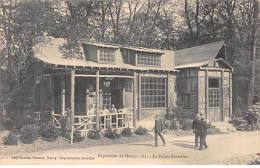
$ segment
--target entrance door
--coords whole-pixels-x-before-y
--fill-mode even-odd
[[[114,104],[116,108],[116,109],[120,109],[123,108],[123,93],[122,89],[111,89],[111,104]]]

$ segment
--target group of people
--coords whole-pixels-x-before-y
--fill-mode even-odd
[[[207,131],[210,126],[209,121],[206,121],[204,115],[202,114],[197,114],[195,119],[193,120],[192,125],[193,132],[195,133],[195,146],[197,149],[198,145],[198,141],[200,138],[200,143],[199,150],[203,150],[203,148],[204,146],[206,150],[208,147],[207,143],[206,142]]]
[[[209,121],[206,121],[204,115],[202,114],[197,114],[196,117],[192,123],[192,127],[193,131],[195,134],[195,146],[196,148],[199,147],[200,151],[201,149],[202,151],[204,146],[206,150],[208,147],[208,146],[206,142],[207,130],[210,126]],[[155,136],[155,147],[159,146],[158,145],[158,137],[159,135],[164,145],[166,144],[165,140],[162,134],[163,132],[164,134],[164,123],[163,119],[158,116],[158,113],[156,113],[155,124],[154,128]],[[200,146],[198,146],[198,142],[199,138],[200,140]]]
[[[249,127],[249,130],[255,130],[253,129],[259,130],[259,124],[258,126],[259,118],[260,117],[257,109],[255,108],[252,109],[249,109],[249,111],[247,115],[247,119]]]

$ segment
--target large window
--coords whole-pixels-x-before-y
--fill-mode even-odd
[[[111,62],[115,62],[115,49],[105,48],[100,48],[99,51],[100,49],[100,54],[99,61],[102,62],[107,63]]]
[[[157,108],[166,107],[166,79],[164,78],[145,77],[144,77],[142,77],[141,80],[141,104],[142,108]]]
[[[161,55],[153,53],[138,53],[137,56],[137,65],[153,66],[160,66],[161,64]]]
[[[209,107],[219,107],[220,105],[220,93],[219,84],[220,86],[219,81],[221,80],[217,78],[213,78],[208,80],[209,90],[208,97],[209,95]]]

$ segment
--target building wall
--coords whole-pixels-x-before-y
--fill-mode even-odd
[[[206,115],[205,112],[206,108],[205,110],[206,106],[206,97],[205,99],[206,91],[206,82],[205,71],[198,71],[198,112],[196,113],[200,113]]]
[[[161,117],[165,117],[165,116],[171,108],[172,109],[177,106],[177,97],[176,78],[176,74],[174,73],[166,73],[168,72],[162,73],[158,73],[155,72],[151,73],[140,73],[137,81],[138,85],[138,103],[138,113],[139,121],[141,121],[146,120],[144,121],[154,120],[154,117],[155,113],[159,113]],[[141,87],[140,80],[142,77],[146,77],[165,78],[166,80],[166,103],[165,107],[151,108],[142,108],[141,103]]]
[[[199,107],[198,106],[199,103],[198,102],[199,98],[201,98],[198,94],[201,90],[200,88],[198,91],[198,81],[201,80],[198,76],[201,75],[197,69],[184,69],[186,70],[181,70],[181,71],[177,77],[178,93],[178,105],[180,108],[184,108],[185,110],[189,112],[189,114],[185,114],[186,117],[190,117],[193,118],[198,112]],[[202,93],[200,94],[203,94],[203,90]]]

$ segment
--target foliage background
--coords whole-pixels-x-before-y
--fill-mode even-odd
[[[258,22],[259,18],[259,6],[257,0],[166,0],[106,0],[102,1],[80,0],[1,0],[0,13],[0,69],[1,75],[0,88],[1,92],[0,99],[1,124],[5,118],[21,117],[23,115],[32,111],[32,87],[35,87],[37,82],[34,77],[39,74],[38,61],[33,58],[33,48],[36,44],[44,42],[35,39],[40,36],[51,36],[67,39],[67,43],[63,47],[68,50],[73,49],[73,54],[65,54],[68,58],[74,56],[81,60],[83,57],[77,57],[77,47],[81,40],[92,42],[113,43],[153,48],[175,50],[217,41],[222,40],[226,41],[227,61],[234,67],[233,78],[233,110],[235,115],[240,115],[246,112],[249,107],[254,103],[259,101],[259,57],[260,47]],[[253,46],[257,46],[254,59],[253,55]]]

